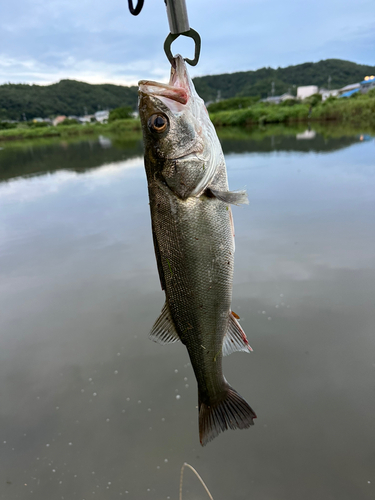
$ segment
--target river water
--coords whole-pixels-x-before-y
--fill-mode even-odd
[[[358,134],[329,138],[309,132],[301,135],[270,135],[256,139],[233,136],[223,140],[231,189],[248,189],[250,206],[234,207],[236,249],[233,306],[254,350],[252,354],[236,353],[224,359],[225,376],[259,414],[254,427],[245,431],[225,432],[204,448],[199,445],[196,382],[183,344],[160,346],[148,340],[148,334],[163,305],[164,296],[159,283],[151,236],[149,210],[141,142],[117,143],[107,138],[75,143],[62,142],[21,147],[1,145],[0,166],[0,499],[76,500],[128,498],[158,500],[178,498],[180,467],[187,461],[201,474],[215,500],[334,500],[374,499],[375,488],[375,140]],[[185,472],[183,500],[208,498],[190,471]]]

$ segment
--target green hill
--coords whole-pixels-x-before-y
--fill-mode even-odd
[[[348,84],[359,82],[367,75],[375,75],[375,66],[360,65],[352,62],[335,59],[328,59],[315,63],[307,63],[277,69],[267,68],[262,68],[258,70],[200,77],[194,79],[197,91],[206,102],[216,100],[219,94],[222,99],[245,96],[259,96],[266,97],[271,91],[272,81],[274,83],[275,96],[290,90],[294,94],[297,86],[306,85],[315,85],[326,88],[330,77],[330,88],[339,88]],[[81,115],[87,113],[91,114],[99,109],[111,109],[122,106],[130,106],[135,110],[137,105],[137,87],[128,87],[108,84],[98,85],[93,85],[72,80],[63,80],[58,83],[46,86],[19,84],[10,84],[0,85],[0,119],[22,120],[24,112],[27,120],[37,116],[46,117],[60,114],[69,115]]]
[[[111,109],[122,106],[130,106],[135,109],[137,105],[137,86],[130,87],[107,84],[96,85],[70,80],[62,80],[55,84],[45,86],[21,84],[10,84],[0,85],[0,119],[22,120],[25,113],[26,119],[59,115],[78,115],[91,114],[101,109]]]
[[[219,92],[222,99],[238,96],[257,96],[266,97],[271,94],[272,82],[274,82],[275,96],[289,91],[296,95],[296,86],[313,85],[327,88],[330,77],[330,89],[340,88],[348,84],[360,82],[367,75],[375,75],[375,66],[360,65],[352,62],[336,59],[328,59],[313,63],[307,63],[275,69],[269,68],[264,68],[254,71],[238,72],[229,74],[213,75],[196,78],[194,80],[197,91],[206,102],[215,100]]]

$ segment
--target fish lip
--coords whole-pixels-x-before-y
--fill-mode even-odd
[[[185,89],[179,87],[175,87],[167,84],[163,84],[156,82],[145,80],[139,81],[139,92],[150,96],[167,98],[179,103],[183,104],[187,104],[189,96]]]
[[[149,80],[142,80],[138,82],[140,92],[149,95],[164,97],[185,105],[189,100],[191,93],[189,82],[189,78],[187,74],[186,65],[181,55],[177,55],[174,60],[175,64],[175,68],[172,64],[171,71],[170,80],[168,84],[165,84]]]

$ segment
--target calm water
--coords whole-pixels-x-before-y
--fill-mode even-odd
[[[226,378],[249,402],[259,416],[250,430],[224,433],[203,449],[198,439],[196,382],[183,345],[160,346],[148,340],[148,333],[163,304],[152,244],[146,183],[140,142],[113,145],[109,140],[19,148],[3,146],[0,155],[0,499],[30,499],[178,499],[179,471],[185,461],[197,468],[216,500],[348,500],[375,499],[375,139],[354,136],[338,139],[311,138],[297,140],[295,136],[271,136],[257,141],[233,138],[223,141],[231,189],[248,188],[250,206],[234,207],[236,250],[233,306],[254,350],[253,354],[236,353],[223,360]],[[187,470],[184,483],[184,500],[207,498],[196,478]]]

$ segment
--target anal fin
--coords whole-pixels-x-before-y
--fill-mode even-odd
[[[149,335],[150,339],[159,344],[164,345],[169,343],[173,343],[180,340],[175,328],[174,322],[171,315],[166,301],[159,317],[156,321]]]
[[[246,335],[244,331],[237,320],[232,310],[229,314],[229,320],[227,333],[224,337],[222,351],[223,355],[225,356],[237,351],[251,352],[252,349],[248,342]]]

